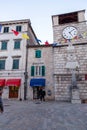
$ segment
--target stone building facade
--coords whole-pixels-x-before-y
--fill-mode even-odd
[[[46,100],[53,100],[55,99],[54,90],[53,75],[54,71],[53,73],[53,49],[51,45],[46,46],[44,45],[38,45],[36,46],[29,46],[28,51],[29,51],[28,55],[29,53],[28,62],[28,86],[27,97],[30,99],[37,99],[38,97],[38,89],[41,87],[45,89],[46,93]],[[32,68],[33,66],[33,70]],[[32,73],[33,71],[33,75]]]
[[[24,87],[25,77],[24,72],[25,74],[26,58],[26,50],[27,52],[26,46],[27,44],[32,45],[36,44],[34,45],[40,44],[36,42],[36,36],[31,25],[31,23],[29,19],[25,19],[23,20],[4,21],[1,21],[0,24],[0,58],[0,87],[2,87],[4,92],[3,93],[3,98],[9,99],[17,99],[24,98]],[[30,39],[24,38],[22,36],[23,34],[28,35]]]

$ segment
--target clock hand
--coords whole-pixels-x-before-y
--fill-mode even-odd
[[[73,36],[70,30],[69,34]]]
[[[70,34],[74,29],[69,32]]]

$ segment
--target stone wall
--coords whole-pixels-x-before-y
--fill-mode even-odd
[[[66,69],[66,66],[65,68],[67,61],[67,46],[63,45],[56,47],[54,47],[54,78],[55,94],[55,99],[58,100],[65,100],[69,101],[70,99],[70,90],[71,78],[71,74],[70,70]],[[76,70],[77,84],[79,88],[80,94],[81,99],[87,99],[87,79],[85,78],[87,73],[87,54],[86,56],[87,48],[87,43],[84,43],[80,44],[74,44],[75,49],[75,53],[77,60],[79,64],[79,69],[77,72]]]

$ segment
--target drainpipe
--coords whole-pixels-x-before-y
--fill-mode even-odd
[[[27,86],[28,74],[27,70],[28,60],[28,43],[27,41],[26,50],[26,57],[25,70],[24,76],[25,76],[24,89],[24,100],[27,100]]]

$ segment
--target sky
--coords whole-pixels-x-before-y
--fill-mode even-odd
[[[38,39],[42,41],[41,45],[47,41],[50,43],[53,43],[53,36],[52,19],[52,15],[55,15],[67,13],[85,9],[86,10],[85,15],[87,21],[87,0],[0,0],[0,22],[3,21],[17,20],[26,19],[30,19],[31,23],[31,25]]]

